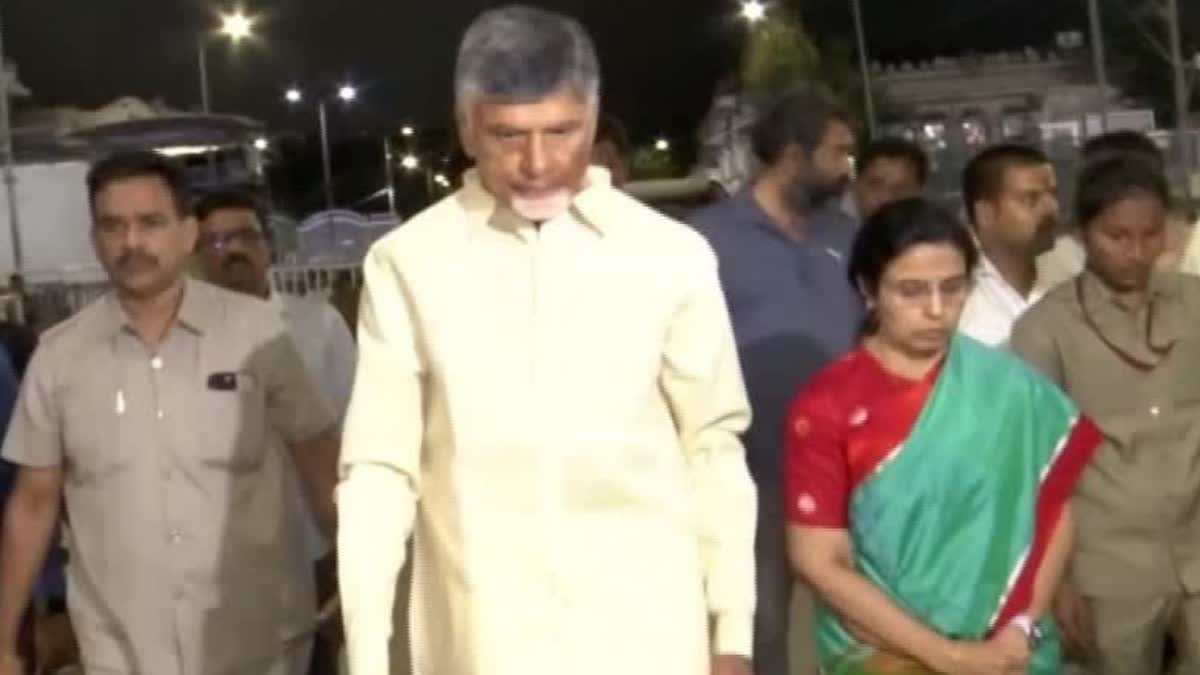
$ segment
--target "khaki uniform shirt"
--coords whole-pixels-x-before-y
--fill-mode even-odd
[[[463,189],[376,243],[365,264],[366,288],[359,332],[360,359],[342,448],[349,476],[339,489],[339,558],[351,673],[386,674],[393,585],[415,515],[414,576],[410,616],[415,673],[422,675],[708,675],[711,652],[750,655],[754,605],[755,492],[738,437],[750,417],[713,252],[697,233],[652,211],[611,187],[603,171],[593,171],[569,212],[536,227],[495,202],[471,172]]]
[[[1110,290],[1088,271],[1078,281],[1059,286],[1017,323],[1012,342],[1013,350],[1058,383],[1099,426],[1106,437],[1078,486],[1074,503],[1078,532],[1072,574],[1084,595],[1100,596],[1164,595],[1180,591],[1200,592],[1200,279],[1167,272],[1153,280],[1153,306],[1131,312],[1117,304]],[[1101,340],[1097,330],[1113,345],[1141,362],[1159,364],[1147,373],[1132,366]],[[1175,344],[1164,358],[1149,348]],[[1148,313],[1151,333],[1147,339]]]
[[[313,624],[315,612],[310,562],[305,554],[302,523],[285,443],[306,440],[332,427],[334,418],[325,399],[316,393],[276,311],[264,302],[189,279],[177,320],[155,353],[133,334],[114,295],[107,295],[46,334],[29,367],[3,449],[4,458],[24,466],[64,468],[66,508],[72,537],[68,579],[70,611],[87,672],[198,675],[263,672]]]

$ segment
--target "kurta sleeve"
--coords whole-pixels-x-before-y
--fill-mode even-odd
[[[422,366],[402,278],[385,250],[375,247],[364,263],[365,284],[358,328],[360,351],[353,391],[344,429],[341,463],[342,481],[338,489],[338,524],[339,580],[350,670],[357,675],[375,675],[389,672],[389,650],[396,579],[405,559],[405,546],[412,530],[420,484],[420,462],[423,432],[422,405]]]
[[[699,540],[706,584],[707,605],[715,626],[714,652],[720,655],[751,655],[755,596],[754,544],[756,512],[756,496],[739,436],[749,426],[750,414],[737,356],[733,333],[718,278],[716,260],[708,246],[697,239],[699,253],[689,275],[685,296],[673,319],[666,338],[661,385],[674,416],[690,472],[699,516]]]

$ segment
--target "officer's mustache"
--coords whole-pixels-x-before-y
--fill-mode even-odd
[[[157,259],[150,255],[140,251],[130,251],[120,256],[116,262],[116,266],[119,270],[123,270],[131,268],[150,267],[158,267],[159,263]]]
[[[227,270],[232,268],[236,264],[241,264],[247,266],[252,266],[253,264],[249,258],[243,254],[239,253],[229,253],[221,263],[222,268]]]

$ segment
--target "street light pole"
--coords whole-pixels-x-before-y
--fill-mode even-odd
[[[872,138],[876,135],[877,123],[869,64],[869,60],[860,0],[851,0],[858,46],[862,83],[864,95],[864,102],[869,134]]]
[[[334,194],[332,182],[332,171],[327,109],[327,99],[323,96],[316,99],[317,110],[318,114],[323,176],[323,186],[326,210],[332,210],[334,206]],[[338,99],[347,104],[355,101],[359,93],[355,87],[347,83],[339,87],[336,94]],[[298,88],[292,87],[285,91],[284,99],[290,104],[299,105],[305,98],[303,92]]]
[[[238,11],[230,14],[224,14],[220,16],[221,24],[218,33],[230,39],[235,46],[243,40],[254,37],[252,31],[255,19]],[[206,114],[211,113],[207,51],[209,35],[205,32],[201,32],[196,41],[198,72],[200,84],[201,102],[202,111]]]
[[[3,49],[3,23],[0,19],[0,152],[3,162],[3,181],[5,185],[14,269],[15,273],[20,273],[24,267],[23,255],[16,190],[16,180],[14,168],[14,152],[9,99],[11,85]]]
[[[385,135],[383,141],[385,168],[385,176],[388,206],[390,215],[396,216],[396,209],[394,167],[391,145],[387,136]]]
[[[198,73],[200,86],[201,102],[201,108],[203,113],[208,114],[211,112],[210,105],[210,99],[209,82],[207,62],[207,47],[204,35],[197,38],[197,53]]]
[[[318,100],[318,110],[323,169],[323,178],[325,197],[326,209],[331,211],[334,207],[332,180],[331,161],[329,144],[326,105],[324,98]]]
[[[1184,193],[1189,202],[1192,196],[1191,181],[1192,160],[1193,156],[1191,141],[1188,137],[1188,107],[1185,63],[1183,57],[1179,7],[1178,0],[1167,0],[1165,7],[1174,77],[1174,95],[1177,133],[1178,155],[1183,165],[1181,169],[1184,179]]]
[[[1105,46],[1099,4],[1099,0],[1088,0],[1088,4],[1093,64],[1097,85],[1100,90],[1100,132],[1105,133],[1108,129],[1108,81],[1106,67]]]

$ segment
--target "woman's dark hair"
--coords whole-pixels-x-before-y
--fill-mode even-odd
[[[1086,165],[1079,175],[1075,201],[1075,215],[1080,227],[1085,228],[1104,211],[1116,203],[1135,195],[1147,195],[1157,199],[1169,210],[1171,203],[1170,190],[1167,180],[1160,167],[1152,159],[1136,153],[1124,153],[1104,156]]]
[[[848,279],[857,291],[861,287],[872,296],[877,292],[888,266],[912,247],[923,244],[945,244],[955,247],[963,257],[968,275],[972,274],[978,262],[978,251],[968,230],[950,211],[924,198],[918,197],[898,201],[883,207],[867,220],[856,236],[850,257]],[[874,317],[868,317],[864,333],[874,332]]]
[[[1093,137],[1086,142],[1081,151],[1081,157],[1085,163],[1091,162],[1114,155],[1135,154],[1140,155],[1151,162],[1161,171],[1165,171],[1166,159],[1162,150],[1148,135],[1132,130],[1119,130]]]

